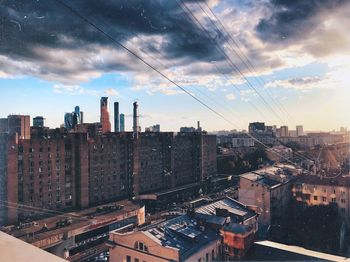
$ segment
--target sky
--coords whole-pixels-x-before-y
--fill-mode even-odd
[[[220,130],[247,129],[248,122],[263,121],[271,125],[287,125],[292,129],[301,124],[305,130],[327,131],[346,126],[350,128],[350,1],[344,0],[189,0],[112,0],[95,1],[91,0],[0,0],[0,117],[5,117],[9,114],[24,114],[45,116],[46,126],[57,127],[63,123],[64,113],[73,111],[77,104],[84,113],[85,122],[99,122],[99,101],[101,96],[109,96],[111,122],[113,127],[113,102],[119,101],[120,111],[126,115],[126,129],[131,130],[132,101],[138,101],[140,110],[140,123],[142,128],[159,123],[162,131],[177,131],[182,126],[195,126],[198,120],[206,131]]]

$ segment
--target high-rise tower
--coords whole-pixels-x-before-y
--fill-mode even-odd
[[[125,116],[122,112],[120,115],[120,132],[125,132]]]
[[[116,102],[114,104],[114,130],[115,132],[119,132],[120,128],[119,130],[119,104],[120,103]]]
[[[40,116],[37,116],[33,118],[33,126],[36,127],[44,127],[44,117]]]
[[[139,122],[138,107],[138,103],[135,101],[133,104],[133,132],[141,132],[141,127],[139,126]]]
[[[102,126],[102,132],[104,133],[111,132],[111,124],[109,119],[108,104],[108,97],[101,97],[100,104],[100,122]]]
[[[82,111],[81,113],[80,108],[79,106],[75,106],[74,110],[74,114],[73,118],[76,119],[76,124],[82,124]]]

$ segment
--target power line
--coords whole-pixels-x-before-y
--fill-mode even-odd
[[[195,96],[190,92],[185,89],[185,88],[178,84],[152,65],[146,61],[135,52],[128,48],[92,22],[73,8],[60,0],[54,0],[58,3],[64,7],[77,16],[92,27],[105,36],[110,40],[128,52],[147,66],[149,67],[167,80],[173,84],[185,93],[190,96],[202,105],[215,114],[234,126],[237,126],[223,115],[211,107],[206,104],[200,99]],[[296,165],[296,164],[266,145],[252,135],[248,133],[246,134],[259,144],[260,144],[272,152],[281,157],[291,164]],[[307,171],[309,170],[304,170]]]
[[[183,4],[176,3],[180,6],[187,15],[187,12],[182,8],[185,7],[189,14],[196,22],[202,29],[203,32],[207,35],[209,39],[219,51],[226,59],[227,62],[228,60],[228,64],[232,66],[235,71],[239,73],[241,77],[245,80],[249,88],[253,90],[260,98],[263,103],[275,116],[282,123],[284,122],[280,116],[279,116],[265,99],[251,83],[239,68],[226,53],[218,43],[214,40],[212,38],[209,33],[201,23],[183,1],[184,0],[179,0]]]
[[[289,113],[279,101],[280,100],[275,100],[269,90],[264,88],[266,84],[266,82],[259,76],[255,67],[248,57],[246,56],[239,46],[238,42],[233,38],[224,25],[218,17],[213,11],[208,4],[204,1],[204,3],[211,13],[219,23],[223,29],[225,33],[229,36],[230,40],[234,43],[238,50],[238,52],[233,48],[231,44],[227,41],[231,48],[233,50],[243,63],[253,75],[255,75],[256,79],[261,81],[259,82],[262,83],[262,89],[267,93],[270,98],[276,105],[280,110],[282,112],[286,113],[287,116],[296,124],[295,120],[293,118]],[[207,16],[212,24],[214,25],[216,29],[220,31],[220,30],[212,20],[205,10],[202,7],[198,0],[196,0],[196,3]]]
[[[179,4],[179,5],[185,13],[187,13],[186,10],[184,10],[182,6],[184,6],[188,11],[192,17],[199,25],[202,29],[214,43],[217,48],[218,46],[219,51],[227,58],[232,62],[235,67],[236,69],[237,67],[238,71],[254,89],[255,92],[266,102],[265,100],[250,83],[241,72],[239,69],[226,54],[224,50],[214,41],[212,40],[210,35],[204,27],[200,22],[194,15],[190,9],[184,4],[183,0],[179,0],[181,1],[183,5]],[[304,156],[303,156],[297,152],[294,153],[296,154],[303,158],[307,160],[311,160]],[[239,88],[238,87],[234,85],[235,88]],[[271,108],[270,106],[271,110],[274,110]],[[269,106],[268,102],[267,105]],[[191,19],[190,16],[189,19]],[[278,116],[277,113],[276,115]]]
[[[213,97],[206,94],[198,88],[197,89],[194,85],[193,87],[194,89],[201,94],[211,101],[217,105],[222,106],[228,113],[232,114],[236,114],[236,112],[232,110],[228,104],[228,103],[224,101],[226,105],[222,105],[215,99]],[[140,51],[147,57],[151,58],[151,59],[156,61],[164,68],[166,68],[166,65],[159,59],[153,56],[149,53],[145,53],[141,51],[143,50],[138,50]],[[134,33],[130,30],[129,33],[142,41],[144,41],[143,39],[136,34]],[[103,24],[108,27],[103,21],[99,20],[98,22]],[[176,25],[182,28],[184,28],[180,25],[179,25],[175,20]],[[158,4],[161,8],[161,6],[159,3]],[[216,93],[212,94],[215,95],[215,94]],[[258,109],[257,112],[259,112]],[[141,55],[140,56],[141,58]],[[238,118],[238,115],[237,116]]]

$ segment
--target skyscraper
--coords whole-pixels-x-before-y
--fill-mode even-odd
[[[37,116],[33,118],[33,126],[36,127],[43,127],[44,125],[44,118],[41,116]]]
[[[120,132],[125,132],[125,115],[124,114],[120,114]]]
[[[119,104],[120,103],[116,102],[114,104],[114,130],[115,132],[119,132]]]
[[[104,133],[111,132],[111,124],[109,119],[108,102],[108,97],[101,97],[100,104],[100,122],[102,126],[102,132]]]
[[[135,101],[133,104],[133,132],[141,132],[141,127],[139,126],[139,122],[138,107],[138,103]]]
[[[64,118],[64,125],[66,129],[72,129],[73,127],[73,114],[71,113],[65,113]]]
[[[80,111],[80,121],[82,125],[84,122],[84,120],[83,115],[84,117],[83,111]]]
[[[73,119],[76,119],[76,124],[81,124],[82,122],[82,111],[81,113],[80,108],[79,106],[75,106]]]

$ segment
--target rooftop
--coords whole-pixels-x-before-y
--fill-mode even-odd
[[[93,207],[79,211],[73,212],[62,213],[62,215],[57,215],[47,218],[35,221],[36,223],[29,227],[18,229],[12,226],[6,227],[8,230],[13,229],[8,233],[14,236],[30,243],[34,243],[41,240],[46,239],[52,236],[67,232],[73,235],[80,233],[79,229],[84,228],[85,232],[116,221],[118,217],[129,212],[140,209],[139,205],[127,200],[123,200],[117,202]],[[66,218],[70,218],[71,222],[68,226],[57,227],[56,223]],[[119,209],[103,209],[103,207],[110,206],[119,206],[123,208]],[[45,224],[48,229],[44,230],[42,229]],[[96,212],[98,208],[101,212]]]
[[[178,249],[180,254],[181,259],[185,259],[207,244],[213,241],[221,239],[219,233],[209,228],[205,228],[202,232],[197,226],[196,219],[191,219],[188,215],[183,215],[167,221],[154,225],[144,228],[143,231],[146,235],[156,242],[163,246],[172,247]]]
[[[251,231],[251,227],[247,225],[238,224],[234,223],[231,223],[225,226],[224,225],[224,230],[227,231],[229,231],[236,234],[244,234],[250,231]]]
[[[256,215],[253,211],[249,209],[243,204],[231,198],[227,197],[226,198],[204,205],[196,209],[196,213],[199,214],[205,214],[215,216],[216,214],[216,210],[219,209],[223,209],[227,210],[230,214],[231,218],[233,216],[237,218],[237,220],[241,220],[241,219],[245,220]]]
[[[350,259],[348,258],[309,250],[301,247],[282,244],[270,241],[259,241],[254,243],[254,248],[253,246],[252,252],[249,252],[246,257],[246,261],[350,261]]]
[[[337,186],[350,187],[350,176],[348,175],[344,175],[340,174],[337,176],[326,176],[308,175],[301,175],[297,181],[298,183],[302,183],[316,185],[335,186]]]
[[[0,231],[0,246],[1,262],[18,262],[22,261],[31,262],[43,261],[58,262],[63,262],[67,260],[65,260],[34,246],[12,236]]]
[[[292,180],[295,179],[291,171],[291,166],[289,165],[278,165],[276,166],[272,166],[264,168],[244,174],[239,177],[241,177],[268,187],[272,189]],[[292,169],[296,170],[298,169],[294,168]]]

